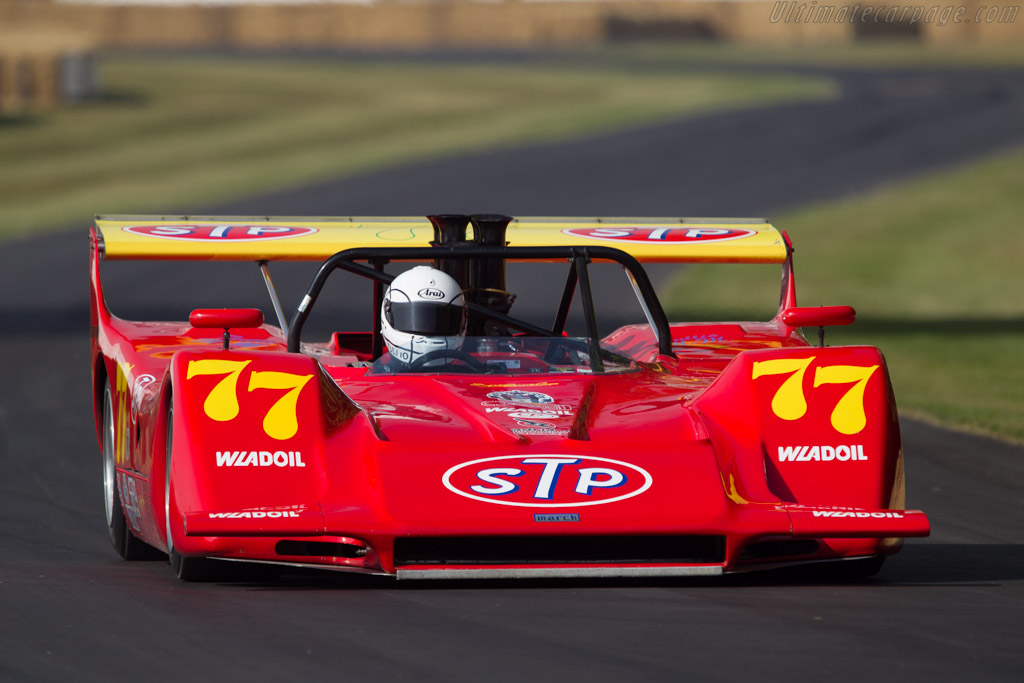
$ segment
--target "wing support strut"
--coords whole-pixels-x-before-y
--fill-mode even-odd
[[[280,327],[286,338],[289,336],[289,328],[287,320],[282,308],[270,275],[268,262],[264,260],[257,262],[262,274]]]

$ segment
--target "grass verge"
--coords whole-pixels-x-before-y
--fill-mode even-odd
[[[835,84],[824,78],[713,73],[639,74],[614,69],[496,65],[430,65],[274,59],[122,57],[103,60],[100,78],[108,94],[103,100],[29,120],[0,123],[0,208],[0,236],[88,221],[94,213],[169,212],[440,154],[579,136],[626,126],[725,109],[801,99],[828,98],[837,95]]]
[[[1019,228],[1024,209],[1024,151],[1017,151],[965,167],[898,184],[866,196],[815,207],[778,217],[774,223],[789,232],[796,248],[796,273],[801,305],[852,304],[859,312],[858,322],[848,328],[831,328],[827,337],[829,344],[869,344],[881,347],[888,360],[901,411],[963,429],[1024,442],[1024,279],[1019,262],[1024,251],[1024,232]],[[666,307],[678,318],[743,319],[766,318],[766,306],[777,302],[777,269],[768,280],[760,268],[689,268],[669,284]],[[699,292],[700,309],[687,304]],[[759,296],[759,308],[741,304]]]

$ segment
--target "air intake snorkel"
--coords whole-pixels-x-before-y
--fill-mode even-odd
[[[516,296],[506,291],[506,262],[501,258],[456,259],[439,257],[434,260],[434,266],[452,276],[465,291],[466,300],[503,314],[508,313]],[[434,237],[431,246],[460,249],[476,247],[506,247],[506,230],[513,217],[499,214],[478,214],[470,216],[458,214],[440,214],[427,216],[433,227]],[[506,336],[510,333],[505,327],[472,315],[467,323],[467,334],[471,336]],[[470,221],[473,226],[473,239],[468,241],[466,234]]]
[[[434,239],[430,244],[435,247],[461,247],[472,246],[472,242],[466,240],[466,231],[470,220],[469,216],[457,214],[440,214],[426,216],[433,226]],[[452,259],[436,258],[434,262],[434,267],[452,276],[465,291],[469,286],[469,262],[464,259]]]
[[[466,295],[468,300],[487,307],[502,314],[507,314],[517,296],[506,291],[506,261],[500,258],[482,258],[472,261],[469,287]],[[496,214],[477,214],[470,217],[473,227],[473,243],[481,247],[503,247],[507,245],[506,238],[507,225],[513,220],[510,216]],[[508,336],[508,330],[492,321],[471,319],[467,333],[476,336]]]

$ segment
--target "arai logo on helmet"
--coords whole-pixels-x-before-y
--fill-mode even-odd
[[[656,243],[703,243],[733,240],[755,235],[757,231],[746,229],[699,227],[684,228],[667,226],[650,227],[604,228],[588,228],[566,229],[561,232],[568,235],[606,241],[614,241]]]
[[[424,299],[428,299],[441,300],[445,298],[445,293],[439,289],[429,287],[419,290],[418,296]]]
[[[123,227],[124,231],[134,234],[165,239],[189,241],[242,242],[291,238],[318,232],[317,228],[292,226],[274,225],[225,224],[197,225],[185,224],[165,225],[144,225]]]
[[[475,460],[457,465],[446,471],[442,478],[443,485],[454,493],[475,500],[507,506],[542,508],[561,508],[591,506],[621,501],[638,495],[649,489],[653,481],[650,474],[638,466],[612,459],[584,456],[562,455],[533,455],[529,456],[500,456]]]

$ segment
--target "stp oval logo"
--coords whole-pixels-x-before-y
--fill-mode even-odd
[[[689,227],[685,228],[666,226],[650,227],[602,228],[588,228],[566,229],[561,232],[568,235],[606,241],[657,243],[703,243],[733,240],[755,235],[756,231],[747,229],[699,227]]]
[[[212,225],[165,225],[154,225],[129,226],[122,228],[125,232],[151,237],[176,240],[197,241],[241,242],[291,238],[318,232],[317,228],[290,226],[230,224]]]
[[[475,460],[457,465],[446,471],[442,478],[444,486],[458,495],[484,502],[519,507],[564,508],[590,506],[616,502],[636,496],[649,489],[653,481],[650,474],[638,466],[611,459],[584,456],[558,455],[532,455],[528,456],[501,456]]]

